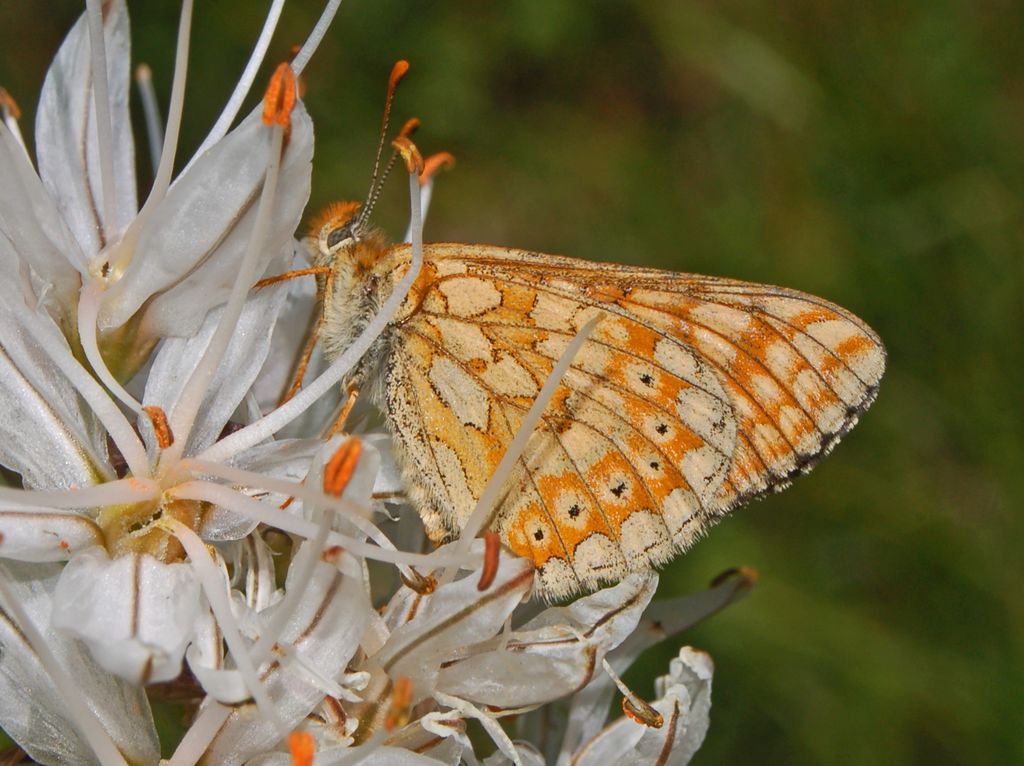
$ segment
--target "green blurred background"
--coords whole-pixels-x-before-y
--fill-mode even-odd
[[[694,764],[1024,764],[1024,462],[1021,458],[1022,281],[1024,162],[1024,4],[1004,1],[789,2],[416,2],[345,0],[329,36],[307,71],[307,102],[318,131],[312,205],[365,195],[389,65],[402,56],[413,64],[395,105],[397,123],[414,114],[424,121],[416,140],[425,153],[449,149],[459,162],[437,185],[427,239],[498,243],[584,257],[722,275],[795,287],[832,299],[867,319],[888,343],[889,368],[877,403],[831,458],[787,492],[741,510],[664,571],[661,595],[693,591],[729,565],[750,564],[763,574],[753,595],[683,638],[713,654],[717,668],[711,731]],[[241,68],[269,3],[228,0],[197,3],[181,157],[188,157],[214,119]],[[22,104],[28,134],[45,67],[82,3],[5,0],[0,4],[0,80]],[[166,105],[178,6],[164,0],[132,5],[134,60],[149,62]],[[288,4],[270,55],[277,62],[309,31],[321,6],[306,1]],[[376,220],[399,238],[406,227],[406,184],[396,181],[387,191]],[[679,643],[650,653],[631,679],[645,696]]]

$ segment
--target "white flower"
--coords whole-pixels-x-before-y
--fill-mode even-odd
[[[650,603],[658,579],[653,575],[638,575],[563,607],[550,607],[530,617],[537,605],[528,599],[534,574],[523,560],[503,556],[490,586],[480,589],[480,568],[432,591],[429,578],[416,588],[401,586],[378,617],[371,613],[358,656],[346,675],[363,683],[327,699],[303,726],[316,743],[317,763],[440,763],[475,762],[465,725],[472,719],[480,723],[498,748],[487,764],[582,763],[687,763],[703,740],[708,724],[712,664],[706,654],[685,647],[656,686],[657,699],[649,705],[625,690],[638,712],[607,723],[609,704],[619,676],[641,651],[710,615],[748,592],[755,576],[747,570],[729,573],[709,590],[690,597]],[[209,754],[211,763],[235,763],[228,754],[238,751],[238,742],[250,738],[253,723],[237,715],[215,735]],[[248,764],[289,764],[283,751],[255,754]],[[515,718],[512,732],[500,721]]]
[[[0,489],[0,557],[12,561],[0,570],[0,600],[5,637],[0,676],[19,692],[1,695],[0,723],[35,759],[55,763],[154,763],[156,742],[146,698],[134,685],[178,677],[185,649],[215,612],[217,631],[235,632],[227,582],[208,575],[209,554],[196,542],[245,538],[258,522],[201,499],[175,497],[176,488],[212,483],[225,462],[200,461],[239,409],[267,357],[271,331],[286,298],[283,291],[248,292],[266,270],[287,268],[296,247],[292,237],[308,195],[313,126],[284,71],[276,86],[284,91],[262,116],[256,111],[227,133],[235,107],[182,174],[171,183],[174,137],[183,106],[173,94],[168,138],[153,189],[140,212],[136,210],[133,145],[128,116],[128,20],[122,0],[89,9],[69,34],[48,73],[39,105],[36,137],[39,173],[34,172],[12,115],[5,109],[0,135],[0,228],[0,463],[21,475],[24,489]],[[251,444],[228,455],[235,472],[257,463],[262,471],[240,491],[221,483],[234,505],[252,503],[264,477],[298,488],[316,443]],[[259,687],[245,643],[236,641],[229,662],[249,667],[243,683]],[[136,382],[144,392],[137,402],[122,385],[150,357],[150,366]],[[264,492],[264,503],[275,513],[281,497]],[[174,93],[182,93],[184,71],[178,69]],[[261,414],[241,406],[241,416],[258,419]],[[114,401],[93,375],[121,400]],[[134,425],[122,408],[135,412]],[[69,561],[63,568],[43,563]]]
[[[44,764],[82,764],[118,762],[104,759],[115,746],[130,764],[154,764],[159,757],[159,745],[151,720],[149,703],[142,689],[102,670],[81,643],[46,625],[53,610],[52,593],[60,573],[59,565],[0,561],[0,576],[4,585],[4,603],[0,613],[0,644],[4,649],[0,662],[0,722],[5,730],[34,760]],[[76,721],[95,719],[95,725],[79,728]],[[54,662],[61,668],[61,674],[52,674]]]
[[[278,70],[264,105],[228,132],[284,3],[274,2],[256,52],[223,116],[178,178],[171,177],[187,59],[187,23],[183,23],[165,143],[155,160],[155,184],[139,210],[134,189],[134,146],[128,118],[128,19],[123,0],[93,3],[65,40],[46,78],[38,112],[36,173],[9,112],[0,133],[0,225],[0,463],[21,476],[22,487],[0,489],[0,724],[35,760],[48,764],[158,764],[159,749],[145,685],[167,681],[193,688],[199,710],[169,764],[279,764],[331,764],[477,764],[466,724],[475,719],[495,743],[487,764],[600,763],[629,756],[639,763],[687,763],[707,730],[712,665],[705,655],[684,648],[648,705],[617,679],[642,650],[742,596],[752,580],[743,572],[690,599],[651,603],[658,577],[639,574],[568,605],[546,607],[530,599],[535,574],[529,562],[499,552],[496,538],[466,539],[424,554],[422,529],[415,517],[393,519],[372,494],[400,489],[387,435],[316,439],[324,418],[311,409],[371,345],[416,277],[422,258],[421,207],[431,188],[410,175],[412,264],[399,287],[353,345],[291,401],[264,414],[294,343],[278,332],[301,306],[284,288],[251,292],[258,278],[290,268],[298,247],[292,238],[309,190],[313,130],[287,67]],[[300,71],[338,5],[334,0],[292,67]],[[605,721],[616,685],[624,692],[632,718]],[[583,338],[579,338],[557,368],[564,371]],[[513,443],[525,443],[532,426],[525,425]]]

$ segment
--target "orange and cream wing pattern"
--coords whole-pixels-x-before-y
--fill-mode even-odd
[[[464,523],[555,363],[582,326],[599,311],[605,315],[574,359],[510,479],[493,525],[511,550],[536,562],[544,595],[554,599],[661,564],[692,543],[712,522],[739,503],[788,483],[793,476],[810,468],[855,422],[874,397],[884,368],[884,348],[875,333],[857,317],[826,301],[796,291],[717,278],[582,261],[496,247],[448,244],[427,246],[423,272],[394,326],[386,383],[387,410],[408,465],[418,479],[413,494],[434,537],[442,537]]]

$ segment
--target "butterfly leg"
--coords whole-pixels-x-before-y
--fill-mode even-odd
[[[305,374],[312,356],[323,322],[322,312],[318,312],[318,318],[310,332],[303,350],[298,362],[289,387],[279,401],[277,406],[281,406],[291,399],[301,388]],[[260,280],[254,285],[254,289],[259,289],[300,277],[307,276],[326,277],[329,284],[332,274],[331,268],[326,266],[316,266],[308,268],[293,270]],[[322,304],[323,290],[318,286],[317,294],[315,302],[318,306]]]
[[[306,276],[322,276],[329,275],[331,271],[330,267],[324,266],[316,266],[303,269],[291,270],[268,278],[262,279],[255,283],[254,289],[260,289],[275,284]]]
[[[339,414],[331,427],[325,435],[325,438],[329,438],[341,432],[345,422],[354,406],[359,394],[358,388],[352,387],[349,391],[348,397]]]
[[[305,345],[294,372],[290,386],[278,402],[278,406],[285,404],[301,389],[308,366],[319,337],[319,333],[323,323],[322,312],[311,329]]]

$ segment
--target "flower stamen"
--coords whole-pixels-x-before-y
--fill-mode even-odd
[[[125,271],[134,254],[134,246],[139,233],[150,216],[164,198],[171,182],[184,106],[184,91],[187,73],[193,0],[184,0],[180,14],[175,56],[174,73],[168,110],[167,123],[158,165],[150,192],[142,208],[131,224],[128,231],[109,258],[111,273],[117,278]]]
[[[341,4],[341,0],[329,0],[314,28],[300,50],[293,58],[292,67],[297,75],[301,74],[309,60],[315,52],[330,26],[337,11]]]
[[[631,719],[637,723],[652,728],[660,728],[664,723],[664,717],[648,703],[637,695],[627,686],[613,669],[607,659],[602,658],[602,665],[605,671],[615,684],[623,695],[622,706],[623,712]]]
[[[190,162],[189,166],[209,148],[226,135],[249,91],[263,61],[283,9],[285,0],[274,0],[272,4],[248,62],[222,112]]]
[[[21,111],[17,103],[8,91],[0,85],[0,113],[4,123],[24,152],[26,157],[28,157],[28,151],[21,133],[18,121],[21,116]]]
[[[102,243],[106,246],[108,234],[119,226],[114,183],[113,154],[113,131],[110,110],[107,62],[104,28],[102,0],[86,0],[91,58],[92,87],[96,117],[97,147],[100,160],[100,166],[103,219],[99,234]]]
[[[431,183],[435,175],[441,170],[451,170],[455,165],[455,156],[448,152],[439,152],[427,157],[424,161],[424,167],[419,176],[419,181],[421,186],[426,186]]]
[[[168,422],[167,417],[163,409],[157,406],[146,406],[142,409],[149,417],[157,439],[158,446],[162,449],[166,449],[174,443],[174,437]]]
[[[272,76],[264,97],[262,119],[265,126],[277,125],[287,130],[290,126],[290,116],[296,102],[296,79],[293,71],[287,62],[282,62],[277,68]]]
[[[356,469],[362,450],[362,442],[354,436],[342,444],[327,463],[324,470],[323,487],[325,493],[338,497],[342,496]]]
[[[309,732],[303,731],[296,731],[288,735],[288,746],[292,761],[292,766],[312,766],[315,753],[315,742],[313,737]]]
[[[130,504],[153,500],[159,497],[162,488],[156,482],[143,476],[108,481],[97,485],[66,490],[26,490],[0,487],[0,500],[27,506],[63,509],[77,509],[101,507],[109,505]]]
[[[251,519],[305,538],[314,538],[319,526],[305,519],[287,514],[229,488],[210,482],[194,480],[180,484],[168,490],[167,495],[174,498],[200,500],[218,505]],[[439,566],[471,566],[474,558],[470,555],[457,555],[450,552],[434,552],[426,554],[401,551],[364,542],[354,537],[331,531],[326,539],[329,544],[340,546],[357,556],[394,564],[419,565],[432,568]]]
[[[223,575],[215,565],[204,543],[189,527],[173,519],[167,518],[160,521],[178,540],[185,550],[217,621],[239,673],[248,690],[252,695],[262,715],[280,732],[282,739],[288,734],[287,730],[277,713],[266,689],[259,679],[255,666],[233,614]]]
[[[152,82],[152,71],[146,63],[140,63],[135,69],[135,80],[139,90],[143,110],[151,164],[154,178],[158,172],[160,164],[161,150],[163,142],[163,129],[156,92]]]
[[[409,722],[413,695],[413,687],[412,680],[406,676],[402,676],[395,681],[393,686],[388,710],[385,716],[383,724],[385,730],[392,731],[403,726]]]
[[[202,756],[211,742],[232,713],[234,708],[220,703],[211,697],[207,696],[198,716],[193,722],[165,766],[193,766]]]
[[[492,530],[485,530],[483,537],[485,545],[484,559],[480,578],[478,582],[477,589],[481,591],[487,590],[493,583],[498,570],[500,554],[500,536]]]
[[[239,270],[217,327],[203,356],[186,384],[170,417],[172,429],[178,436],[178,440],[164,455],[172,462],[179,460],[187,442],[199,409],[237,325],[251,286],[256,280],[256,268],[270,222],[281,164],[284,129],[279,123],[271,129],[268,164],[254,223]]]

